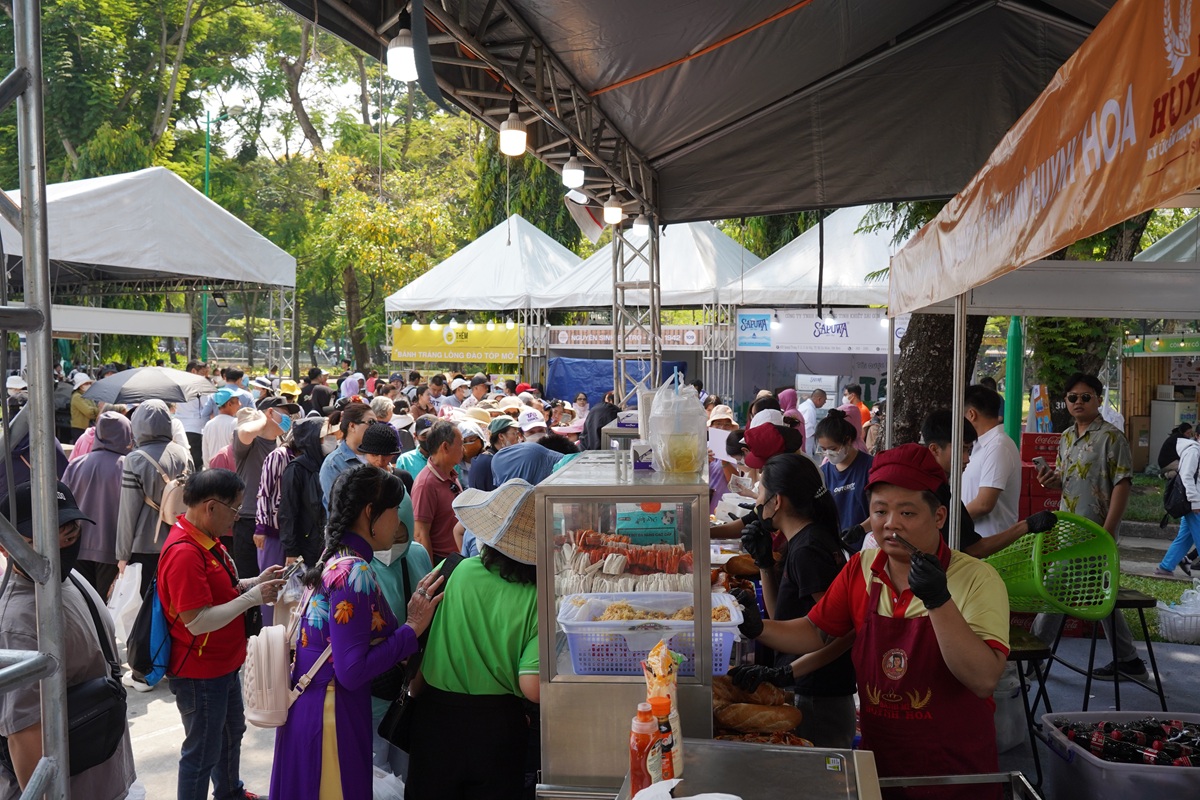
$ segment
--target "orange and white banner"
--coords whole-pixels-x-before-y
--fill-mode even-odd
[[[971,289],[1200,186],[1200,0],[1119,0],[1078,50],[1060,69],[1047,88],[1004,137],[981,170],[940,214],[891,259],[890,314],[916,311]]]

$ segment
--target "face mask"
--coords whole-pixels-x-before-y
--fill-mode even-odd
[[[82,534],[70,547],[59,548],[60,574],[65,581],[69,572],[73,569],[78,559],[82,543]]]
[[[845,461],[848,454],[847,450],[842,448],[831,450],[825,450],[821,452],[830,463],[836,465]]]
[[[382,551],[376,551],[373,556],[386,566],[389,566],[396,561],[402,559],[405,555],[409,546],[409,541],[404,543],[393,545],[390,549]]]
[[[774,515],[769,518],[764,515],[765,508],[765,504],[757,504],[754,510],[764,530],[771,532],[777,530],[773,521]]]
[[[525,435],[525,442],[537,442],[545,436],[545,433],[531,433]]]
[[[292,425],[292,418],[288,415],[283,415],[280,420],[279,424],[282,431],[286,433],[291,429]]]
[[[321,448],[323,455],[327,456],[335,450],[337,446],[337,438],[333,435],[329,435],[324,437],[323,436]]]
[[[254,389],[252,394],[254,399],[257,400],[261,399],[263,395],[263,391],[260,389]]]

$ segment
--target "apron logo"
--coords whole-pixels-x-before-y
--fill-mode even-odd
[[[907,654],[904,650],[896,648],[888,651],[883,655],[882,666],[884,674],[891,680],[896,681],[900,680],[906,674],[908,666],[908,658]]]
[[[1172,77],[1178,75],[1182,68],[1185,58],[1191,55],[1190,39],[1191,35],[1191,0],[1179,0],[1179,19],[1177,27],[1172,18],[1172,0],[1164,0],[1163,4],[1164,8],[1163,34],[1167,61],[1170,67]]]

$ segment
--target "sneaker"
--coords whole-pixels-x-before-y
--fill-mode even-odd
[[[1118,663],[1122,678],[1126,678],[1138,680],[1145,680],[1149,677],[1142,659],[1136,658]],[[1114,664],[1111,662],[1103,667],[1093,669],[1092,675],[1094,679],[1110,681],[1114,679]]]
[[[144,682],[139,680],[130,672],[123,673],[122,684],[126,687],[131,688],[139,692],[149,692],[153,690],[153,687]]]
[[[1185,557],[1178,565],[1181,570],[1188,578],[1192,578],[1192,569],[1191,562]]]
[[[244,796],[245,800],[269,800],[268,795],[261,795],[248,791],[244,791]]]
[[[1153,575],[1157,577],[1165,577],[1169,578],[1174,577],[1174,572],[1171,570],[1165,570],[1160,567],[1156,567],[1153,572]]]

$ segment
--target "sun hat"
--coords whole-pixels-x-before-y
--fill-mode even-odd
[[[367,426],[359,447],[359,453],[387,456],[396,455],[400,453],[399,441],[396,430],[387,422],[372,422]]]
[[[911,490],[935,492],[947,479],[946,474],[928,447],[913,442],[886,450],[875,456],[868,477],[866,488],[869,489],[877,484],[888,484]]]
[[[30,482],[23,482],[14,488],[16,512],[11,522],[23,536],[32,537],[33,529],[32,489]],[[58,522],[59,527],[69,522],[78,520],[95,523],[81,511],[69,487],[60,481],[57,484]],[[6,513],[9,506],[7,497],[4,497],[2,506]]]
[[[73,381],[74,383],[74,389],[78,390],[84,386],[96,382],[85,372],[79,372],[75,374]]]
[[[506,415],[502,415],[490,421],[488,428],[489,434],[497,434],[513,427],[518,427],[518,423],[510,416]]]
[[[253,379],[250,383],[255,387],[270,391],[273,387],[271,380],[265,377],[261,376]]]
[[[281,394],[295,396],[299,394],[299,386],[293,379],[283,379],[280,383],[280,388],[279,390]]]
[[[223,406],[236,396],[233,390],[226,388],[221,388],[212,395],[214,407],[219,408]]]
[[[475,407],[476,408],[489,412],[495,411],[499,414],[500,410],[496,401],[490,398],[486,398],[479,401]]]
[[[748,430],[764,424],[785,425],[782,412],[777,409],[765,409],[756,413],[747,427]]]
[[[517,397],[511,396],[504,396],[499,402],[498,408],[503,412],[515,409],[519,411],[522,407],[522,403]]]
[[[401,414],[392,416],[391,425],[399,430],[405,430],[411,427],[414,423],[414,418],[408,414]]]
[[[24,379],[17,375],[12,375],[7,378],[6,387],[8,389],[20,390],[25,389],[29,386]]]
[[[527,433],[539,427],[546,428],[547,424],[546,420],[543,414],[532,408],[523,409],[518,417],[518,421],[522,431]]]
[[[472,420],[464,419],[457,423],[458,429],[464,440],[470,437],[475,437],[485,441],[487,438],[483,432],[482,427]]]
[[[732,409],[726,405],[717,405],[712,408],[708,418],[708,426],[711,427],[713,422],[720,420],[728,420],[729,422],[736,423]]]
[[[460,388],[465,388],[470,386],[470,382],[462,378],[457,378],[452,381],[450,387],[451,392],[457,391]]]
[[[453,508],[459,520],[481,543],[523,564],[537,564],[534,498],[533,486],[520,478],[512,478],[490,492],[470,488],[463,491],[453,501]]]
[[[249,425],[261,419],[266,418],[264,412],[254,407],[243,407],[238,410],[236,418],[236,428],[239,432]]]
[[[555,433],[561,435],[570,434],[578,434],[582,433],[584,427],[582,423],[575,422],[569,425],[561,426],[557,426],[550,429]]]
[[[486,410],[481,409],[476,406],[466,409],[461,409],[461,416],[465,419],[469,419],[484,427],[490,424],[492,417]]]

